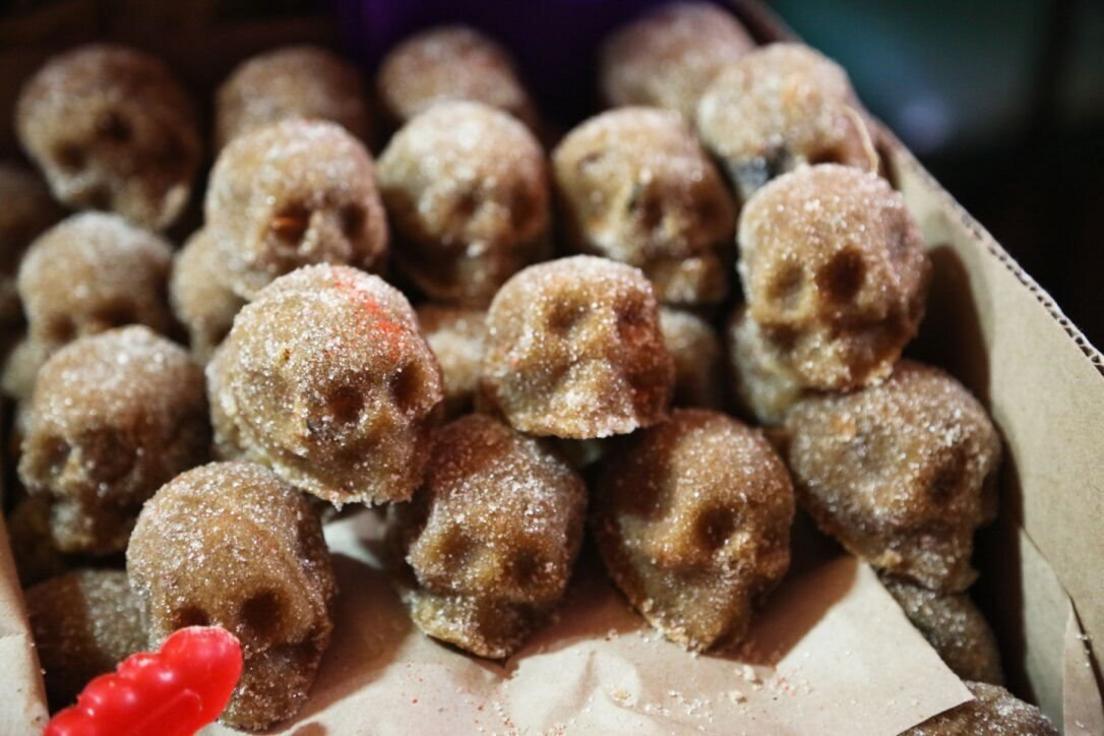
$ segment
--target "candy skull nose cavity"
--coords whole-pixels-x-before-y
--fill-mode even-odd
[[[198,606],[192,605],[187,605],[178,609],[173,613],[171,619],[173,630],[196,626],[206,626],[210,625],[210,617],[204,609]]]
[[[245,636],[255,642],[267,642],[275,638],[281,629],[283,618],[280,599],[274,591],[262,591],[251,596],[242,603],[239,614]]]
[[[69,172],[75,172],[79,171],[85,167],[87,159],[86,151],[81,144],[74,142],[63,142],[56,147],[54,151],[54,158],[58,166],[63,170]]]
[[[270,230],[280,241],[287,245],[297,246],[305,235],[309,227],[312,212],[303,204],[292,204],[279,211],[273,218],[270,224]]]

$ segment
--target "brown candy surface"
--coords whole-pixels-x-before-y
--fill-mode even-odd
[[[996,517],[995,472],[1001,457],[1000,437],[982,406],[967,390],[939,369],[903,360],[886,382],[848,394],[811,397],[799,401],[786,416],[784,427],[789,436],[788,459],[801,505],[824,532],[840,541],[848,550],[882,570],[934,590],[952,592],[964,590],[977,576],[970,564],[975,530]]]
[[[0,160],[0,202],[4,203],[0,211],[0,323],[17,324],[21,315],[21,305],[16,291],[15,276],[19,262],[25,250],[34,239],[62,217],[62,210],[52,199],[44,181],[33,172],[15,163]]]
[[[664,346],[658,318],[658,309],[650,284],[638,269],[610,260],[589,256],[573,256],[529,267],[511,278],[496,295],[487,315],[488,336],[480,386],[480,399],[490,411],[501,413],[517,429],[530,434],[577,439],[606,437],[653,424],[665,416],[674,383],[673,363]]]
[[[564,215],[566,235],[576,249],[616,260],[641,268],[654,284],[657,298],[663,303],[691,305],[721,301],[726,296],[735,211],[721,177],[684,121],[674,112],[640,107],[631,107],[604,112],[573,129],[553,152],[553,168]]]
[[[235,68],[219,88],[216,97],[215,145],[219,149],[236,136],[272,123],[291,118],[328,120],[340,124],[354,136],[365,141],[369,138],[371,122],[365,90],[357,69],[328,50],[309,45],[294,45],[280,48],[254,56]]]
[[[605,469],[594,499],[593,527],[598,547],[610,576],[633,606],[668,638],[694,651],[739,642],[746,634],[754,604],[778,582],[788,569],[790,529],[794,513],[794,492],[784,464],[760,433],[721,413],[697,409],[675,409],[669,420],[632,436]]]
[[[734,394],[742,412],[762,425],[775,426],[782,422],[787,411],[805,393],[800,381],[787,363],[787,355],[784,346],[779,346],[767,339],[758,323],[748,317],[746,307],[739,305],[730,318],[726,331],[728,364]]]
[[[169,299],[172,310],[178,320],[188,331],[190,346],[197,360],[202,363],[208,362],[214,351],[229,332],[234,318],[245,302],[224,283],[225,273],[223,254],[209,231],[205,229],[195,232],[174,256],[169,286]]]
[[[612,106],[645,105],[666,108],[680,112],[691,122],[698,100],[715,76],[755,47],[755,42],[737,20],[728,12],[710,2],[672,2],[648,13],[614,33],[603,45],[600,58],[599,83],[603,97]]]
[[[585,484],[565,462],[541,441],[527,437],[486,415],[472,414],[441,428],[425,481],[412,504],[396,506],[396,538],[414,580],[403,588],[403,596],[417,625],[429,635],[483,657],[503,658],[515,651],[563,595],[582,537],[586,498]]]
[[[159,230],[171,225],[185,208],[201,159],[201,144],[190,99],[161,61],[142,52],[119,46],[101,44],[81,46],[53,58],[22,87],[14,120],[21,144],[42,170],[55,197],[71,207],[114,211],[143,226]]]
[[[761,188],[744,207],[739,224],[740,270],[749,316],[760,326],[763,338],[776,350],[802,386],[826,390],[847,390],[878,381],[888,375],[906,343],[914,336],[924,312],[930,266],[919,229],[900,195],[874,174],[835,164],[824,164],[787,173]]]
[[[49,702],[53,710],[72,705],[81,690],[95,676],[113,671],[118,664],[129,655],[147,649],[147,629],[143,606],[131,591],[125,571],[85,569],[71,572],[35,585],[24,593],[37,655],[43,669]]]
[[[544,152],[532,134],[514,118],[487,105],[464,101],[445,101],[416,116],[394,135],[379,161],[380,188],[398,239],[393,253],[400,271],[431,299],[485,306],[505,280],[521,268],[551,255],[549,188]]]
[[[229,334],[207,369],[212,415],[220,450],[225,457],[241,456],[267,465],[286,481],[336,505],[351,502],[378,503],[408,499],[420,481],[429,451],[430,433],[442,414],[443,389],[439,365],[418,329],[415,314],[403,295],[379,278],[345,266],[320,265],[303,268],[273,282],[239,313]]]
[[[436,304],[426,304],[419,307],[416,312],[420,328],[429,346],[440,364],[444,386],[446,413],[451,416],[458,416],[471,407],[478,385],[486,338],[485,312],[481,310],[460,308]]]
[[[319,518],[307,497],[256,463],[210,463],[178,476],[159,490],[143,509],[127,551],[127,567],[135,590],[149,610],[150,644],[157,645],[176,629],[192,625],[221,625],[242,642],[244,661],[243,675],[221,719],[225,724],[248,730],[261,730],[295,714],[304,703],[330,639],[336,585]]]
[[[705,146],[722,162],[741,199],[746,201],[754,192],[776,176],[807,164],[838,163],[876,173],[879,160],[846,73],[839,65],[803,44],[775,43],[749,53],[719,75],[704,93],[696,112],[696,124]]]
[[[903,736],[1058,736],[1059,732],[1041,712],[1038,708],[1016,698],[1002,687],[978,682],[964,682],[975,699],[934,717],[907,731]]]
[[[719,408],[724,402],[724,389],[721,345],[715,330],[705,321],[691,312],[663,307],[660,311],[660,326],[665,345],[674,362],[675,368],[675,385],[672,405]]]
[[[379,98],[386,112],[394,122],[401,125],[435,104],[448,100],[465,100],[482,103],[509,113],[531,128],[537,123],[533,103],[517,76],[512,59],[506,51],[494,41],[474,29],[464,26],[440,26],[411,36],[392,49],[381,63],[377,81]]]
[[[344,264],[367,270],[379,267],[386,255],[388,239],[386,218],[376,184],[375,165],[364,145],[338,124],[324,121],[289,119],[238,136],[222,150],[212,171],[205,201],[206,226],[225,260],[226,282],[242,299],[251,299],[270,281],[301,266],[318,263]]]

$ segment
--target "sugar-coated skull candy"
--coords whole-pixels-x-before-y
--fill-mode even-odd
[[[503,112],[476,102],[445,101],[416,116],[394,135],[379,161],[380,189],[396,233],[395,260],[402,273],[432,299],[485,306],[505,280],[525,266],[548,257],[551,252],[548,178],[544,153],[536,139],[520,122]]]
[[[244,666],[241,679],[221,719],[230,727],[259,731],[295,714],[305,701],[330,640],[336,583],[317,512],[306,496],[264,468],[253,463],[209,463],[178,476],[161,488],[143,509],[126,554],[131,584],[148,609],[151,644],[156,646],[176,629],[194,625],[219,625],[234,634],[242,643]]]
[[[788,409],[805,393],[800,380],[788,364],[785,346],[768,341],[760,325],[748,317],[746,307],[738,306],[728,323],[726,336],[729,374],[732,380],[733,392],[742,413],[756,420],[759,424],[773,426],[781,424]]]
[[[982,406],[959,383],[938,369],[903,360],[885,382],[848,394],[805,397],[788,412],[784,426],[789,437],[788,458],[800,502],[824,532],[838,539],[847,549],[879,569],[936,591],[963,591],[977,576],[970,564],[975,529],[993,520],[996,513],[996,472],[1002,451],[999,436]]]
[[[268,124],[291,118],[328,120],[340,124],[360,140],[367,140],[370,130],[370,118],[365,91],[357,69],[325,49],[308,45],[285,47],[254,56],[238,66],[217,90],[215,115],[215,144],[220,149],[235,136]]]
[[[243,299],[252,299],[260,289],[278,277],[304,265],[319,263],[343,264],[369,270],[381,265],[387,250],[387,225],[375,178],[375,166],[364,145],[338,124],[324,121],[291,119],[263,127],[234,138],[221,152],[212,171],[205,202],[206,224],[225,260],[227,284]]]
[[[754,48],[755,42],[732,15],[711,2],[673,2],[657,9],[619,30],[604,43],[601,51],[599,84],[604,98],[612,106],[639,105],[656,106],[678,111],[691,121],[699,98],[718,73]]]
[[[722,301],[726,294],[735,211],[722,178],[682,119],[671,111],[634,107],[608,111],[583,123],[568,134],[553,153],[553,165],[558,192],[564,204],[567,234],[576,249],[627,263],[642,269],[654,284],[657,298],[663,303],[692,305]]]
[[[170,307],[179,321],[187,329],[192,352],[200,362],[206,363],[230,330],[234,318],[245,302],[225,284],[224,258],[209,230],[204,229],[194,233],[174,257],[169,286]]]
[[[502,414],[515,428],[530,434],[582,440],[627,433],[664,419],[673,389],[674,369],[659,327],[658,309],[651,286],[640,270],[614,261],[590,256],[575,256],[532,266],[512,277],[497,294],[487,314],[488,339],[480,383],[480,407]]]
[[[55,353],[41,370],[31,402],[29,428],[23,440],[18,474],[30,494],[47,496],[52,500],[50,524],[53,540],[63,552],[111,553],[123,549],[141,505],[170,477],[207,459],[211,434],[202,372],[186,351],[142,326],[130,326],[79,340]]]
[[[444,383],[446,413],[451,416],[458,416],[470,408],[478,385],[486,338],[485,312],[481,310],[459,308],[435,304],[426,304],[419,307],[416,312],[420,327],[427,342],[440,364]]]
[[[25,598],[37,654],[44,672],[48,698],[52,708],[57,709],[72,704],[78,694],[93,677],[114,670],[117,664],[128,656],[147,647],[147,629],[143,607],[131,590],[125,571],[84,569],[52,578],[27,589]]]
[[[598,547],[611,578],[638,611],[668,638],[694,651],[738,643],[747,632],[754,605],[780,580],[790,566],[789,536],[794,513],[794,493],[785,465],[760,433],[723,414],[699,409],[676,409],[668,421],[634,435],[607,465],[594,498],[593,528]]]
[[[418,329],[415,313],[403,295],[377,277],[343,266],[315,265],[276,280],[239,313],[228,336],[207,369],[216,439],[226,456],[240,455],[271,467],[282,479],[336,505],[349,502],[379,503],[409,499],[421,479],[429,451],[430,434],[443,412],[443,391],[439,365]]]
[[[25,250],[34,239],[62,217],[61,208],[53,201],[45,184],[37,175],[21,166],[0,160],[0,201],[4,203],[0,210],[0,323],[13,324],[18,322],[21,314],[21,306],[16,289],[15,276],[19,262]]]
[[[582,537],[586,498],[585,485],[572,469],[541,441],[523,435],[489,416],[475,414],[464,417],[440,429],[425,482],[411,504],[395,506],[395,535],[408,568],[399,585],[414,621],[425,633],[483,657],[502,658],[513,653],[563,596]]]
[[[663,307],[660,311],[660,326],[666,347],[674,362],[675,368],[675,381],[673,405],[718,408],[723,403],[724,393],[721,344],[714,329],[703,319],[690,312]]]
[[[482,103],[513,115],[531,128],[536,124],[536,114],[532,100],[518,78],[512,59],[499,44],[474,29],[463,26],[443,26],[430,29],[410,37],[391,50],[381,63],[378,79],[378,94],[385,111],[394,123],[401,125],[440,101],[465,100]]]
[[[996,638],[988,623],[968,595],[964,593],[942,593],[883,575],[882,582],[901,607],[909,619],[954,673],[962,679],[1000,685],[1003,681],[1000,656]]]
[[[16,129],[22,146],[41,168],[56,198],[69,206],[113,211],[140,225],[159,230],[173,223],[186,205],[201,158],[201,144],[191,102],[165,66],[155,58],[133,49],[109,45],[86,45],[53,58],[26,83],[21,92],[16,111]]]
[[[915,335],[924,311],[930,267],[918,226],[909,213],[902,197],[877,175],[832,163],[797,170],[768,183],[746,204],[740,219],[738,241],[741,253],[740,270],[750,319],[756,321],[766,342],[779,353],[802,386],[826,390],[846,390],[873,383],[888,375],[906,343]]]
[[[745,201],[758,189],[778,175],[807,164],[836,163],[874,172],[878,169],[878,156],[846,74],[840,66],[810,48],[799,44],[779,43],[751,52],[720,74],[704,93],[695,118],[704,144],[723,164],[741,199]]]
[[[69,567],[69,558],[59,550],[54,542],[50,527],[50,499],[43,495],[23,497],[4,521],[12,555],[21,585],[25,588],[47,579],[63,574]]]
[[[985,683],[968,681],[964,683],[974,697],[974,699],[938,715],[907,731],[901,736],[1059,736],[1059,732],[1038,708],[1018,699],[1002,687]]]

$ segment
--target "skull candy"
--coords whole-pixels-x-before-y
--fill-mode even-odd
[[[483,657],[504,658],[515,651],[562,596],[581,542],[586,499],[585,485],[570,467],[541,441],[524,436],[489,416],[474,414],[455,421],[440,430],[425,482],[411,504],[396,506],[393,533],[408,566],[400,576],[402,595],[419,627],[428,634]]]
[[[421,330],[441,367],[444,384],[446,412],[450,417],[457,417],[470,409],[478,383],[486,336],[485,311],[434,304],[423,304],[417,308],[417,316]]]
[[[62,210],[53,200],[44,182],[34,173],[18,165],[0,160],[0,202],[4,203],[0,211],[0,323],[14,325],[20,323],[21,307],[15,284],[15,274],[24,251],[35,238],[61,218]]]
[[[219,625],[237,636],[243,645],[244,667],[242,677],[221,720],[231,726],[257,731],[295,714],[304,703],[330,639],[336,584],[318,516],[308,498],[259,465],[236,463],[212,463],[184,473],[162,487],[143,509],[126,553],[130,582],[148,609],[151,643],[157,645],[176,629],[194,625]]]
[[[758,326],[765,341],[802,387],[838,391],[860,387],[887,377],[906,343],[915,335],[924,310],[930,267],[919,229],[906,208],[903,198],[878,176],[854,168],[827,164],[804,168],[782,176],[760,189],[744,207],[739,225],[740,268],[749,316]]]
[[[794,495],[787,469],[764,438],[756,431],[723,414],[699,409],[683,409],[672,412],[671,420],[634,435],[607,467],[595,497],[593,526],[598,547],[611,578],[643,616],[666,637],[695,651],[738,642],[746,635],[753,606],[782,578],[789,566],[789,537],[794,511]]]
[[[64,552],[112,553],[123,549],[142,504],[168,479],[206,459],[210,434],[202,373],[186,351],[142,326],[130,326],[79,340],[55,353],[42,369],[31,401],[29,428],[23,442],[18,475],[30,493],[51,498],[50,527],[54,543]]]
[[[532,266],[512,277],[496,295],[487,316],[488,340],[482,370],[480,404],[489,410],[501,413],[517,430],[536,435],[583,439],[625,434],[664,418],[673,388],[674,370],[659,327],[657,305],[649,282],[639,270],[618,262],[590,256],[575,256]]]
[[[230,333],[207,368],[216,440],[224,457],[242,456],[269,466],[284,480],[336,505],[349,502],[378,503],[408,499],[421,479],[429,451],[430,434],[444,409],[440,367],[419,331],[414,312],[403,295],[377,277],[345,266],[316,265],[300,269],[273,282],[237,315]]]
[[[652,282],[658,299],[663,303],[691,305],[720,302],[726,296],[735,212],[722,178],[683,120],[674,112],[636,107],[613,110],[596,116],[572,130],[553,153],[554,173],[567,224],[567,233],[576,249],[620,261],[641,268]]]
[[[161,61],[139,51],[112,45],[86,45],[53,58],[24,85],[16,111],[16,129],[23,147],[43,171],[56,198],[73,207],[114,211],[143,226],[160,231],[173,223],[185,207],[201,158],[201,145],[191,101]]]
[[[197,360],[205,364],[230,330],[234,318],[245,302],[225,285],[223,263],[217,244],[207,229],[194,233],[174,257],[169,287],[170,303],[175,316],[188,331],[191,349]]]
[[[290,119],[254,130],[235,138],[221,152],[212,171],[205,202],[206,224],[225,260],[227,285],[243,299],[250,299],[275,278],[301,266],[318,263],[344,264],[368,270],[381,265],[387,251],[387,229],[383,207],[376,185],[374,164],[364,145],[338,124],[326,121]]]

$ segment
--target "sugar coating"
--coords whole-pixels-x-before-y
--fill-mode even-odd
[[[746,305],[740,305],[734,311],[726,328],[726,342],[728,366],[734,394],[742,412],[762,425],[775,426],[782,422],[787,411],[805,392],[798,377],[788,365],[786,348],[770,341],[756,322],[748,317]]]
[[[377,80],[378,96],[387,114],[396,124],[401,125],[437,103],[449,100],[465,100],[482,103],[509,113],[531,128],[535,127],[537,115],[531,98],[519,79],[512,58],[498,43],[472,28],[460,25],[434,27],[409,37],[390,51],[381,62]]]
[[[89,212],[73,215],[48,230],[32,243],[20,266],[17,285],[28,323],[28,338],[38,344],[29,352],[47,356],[74,339],[129,324],[142,324],[164,334],[171,328],[172,320],[166,297],[166,284],[171,262],[171,247],[160,236],[130,224],[119,215]],[[27,354],[23,366],[34,365]],[[33,387],[33,380],[18,383]],[[23,367],[23,374],[34,373]]]
[[[54,710],[71,705],[85,685],[95,676],[113,671],[118,663],[133,653],[144,650],[147,645],[147,628],[143,606],[130,589],[126,571],[85,569],[55,577],[30,588],[24,593],[37,655],[43,669],[49,703]]]
[[[353,135],[362,140],[369,139],[371,121],[365,89],[358,70],[328,50],[310,45],[295,45],[283,47],[251,57],[236,67],[218,89],[215,101],[215,145],[219,150],[231,139],[241,134],[285,119],[296,118],[328,120],[341,125]]]
[[[691,305],[721,301],[727,293],[731,242],[735,224],[735,210],[721,176],[680,116],[672,111],[631,107],[601,113],[573,129],[553,152],[553,168],[558,192],[562,201],[566,235],[576,249],[620,261],[642,269],[655,286],[657,298],[663,303]]]
[[[126,553],[131,584],[149,612],[150,642],[156,646],[174,630],[192,625],[221,625],[242,642],[244,661],[243,675],[221,720],[229,726],[258,731],[295,714],[304,703],[330,639],[336,586],[330,556],[324,541],[318,515],[307,497],[265,468],[251,463],[211,463],[181,474],[162,487],[143,509]]]
[[[606,437],[653,424],[666,416],[674,382],[674,364],[666,350],[659,326],[658,309],[651,286],[640,270],[614,261],[590,256],[575,256],[532,266],[512,277],[497,294],[487,314],[488,336],[480,383],[480,399],[487,410],[503,415],[513,427],[529,434],[577,439]]]
[[[173,223],[185,208],[201,160],[202,148],[192,103],[166,66],[160,60],[132,48],[92,43],[51,58],[22,88],[17,105],[15,122],[20,144],[43,172],[56,199],[72,207],[114,211],[140,225],[161,231]]]
[[[80,339],[53,355],[40,372],[29,410],[31,416],[18,468],[20,478],[30,494],[51,498],[50,526],[54,542],[61,551],[103,554],[122,550],[142,504],[168,479],[206,459],[211,438],[202,372],[185,350],[141,326],[131,326]]]
[[[230,333],[207,368],[216,440],[227,458],[239,455],[271,467],[283,480],[337,505],[352,502],[377,503],[408,500],[421,478],[429,451],[430,433],[442,415],[443,388],[439,365],[419,330],[414,312],[403,295],[378,277],[344,266],[317,265],[303,268],[273,282],[237,315]]]
[[[710,2],[672,2],[652,11],[617,31],[605,41],[600,52],[599,84],[603,97],[612,106],[641,105],[660,107],[677,111],[691,121],[699,98],[718,73],[754,48],[756,43],[733,15]]]
[[[400,271],[431,299],[486,306],[500,286],[517,270],[551,255],[549,185],[544,150],[527,128],[510,115],[478,102],[444,101],[415,116],[393,136],[378,162],[380,189],[398,240],[393,254]]]
[[[1058,736],[1059,732],[1038,708],[1016,698],[1002,687],[978,682],[964,682],[975,699],[936,716],[907,731],[903,736]]]
[[[850,390],[887,377],[905,344],[914,336],[924,312],[930,266],[919,228],[907,210],[903,197],[875,174],[833,163],[798,169],[767,184],[748,201],[740,217],[738,240],[741,256],[739,267],[750,319],[756,320],[766,340],[775,346],[802,386],[827,390]]]
[[[369,270],[380,266],[386,255],[388,238],[386,218],[376,184],[375,165],[363,144],[335,122],[293,119],[274,123],[239,136],[222,149],[212,171],[205,201],[206,228],[211,231],[225,260],[226,282],[242,299],[250,299],[274,279],[304,265],[319,263],[343,264]]]
[[[15,344],[5,358],[2,375],[0,379],[4,394],[21,404],[25,404],[31,397],[39,371],[55,348],[53,344],[48,344],[25,335]]]
[[[885,382],[849,394],[808,397],[796,404],[786,416],[784,427],[789,437],[788,459],[801,504],[823,531],[839,540],[847,549],[879,569],[934,590],[952,592],[964,590],[977,576],[970,564],[975,529],[996,518],[996,472],[1001,456],[1000,437],[980,403],[943,370],[903,360]]]
[[[660,309],[660,326],[665,345],[674,362],[675,368],[675,384],[672,404],[676,406],[695,406],[709,408],[719,408],[724,402],[723,370],[721,345],[715,330],[703,319],[690,312],[664,307]]]
[[[549,447],[488,416],[475,414],[458,419],[440,430],[426,477],[412,504],[395,507],[396,538],[413,579],[401,588],[415,623],[426,633],[482,657],[504,658],[516,650],[562,597],[581,543],[587,493],[582,479]]]
[[[705,91],[697,108],[695,121],[704,144],[723,164],[741,199],[745,201],[759,188],[778,175],[808,164],[833,162],[876,173],[879,159],[845,70],[837,64],[803,44],[775,43],[751,52],[722,72]]]
[[[941,593],[883,575],[882,582],[902,608],[909,619],[954,673],[964,680],[976,681],[999,685],[1004,684],[999,650],[995,636],[987,621],[966,593]]]
[[[205,364],[230,330],[234,318],[245,302],[225,284],[225,261],[221,250],[208,230],[202,229],[192,235],[180,250],[174,255],[169,285],[169,299],[172,310],[177,319],[188,331],[190,347],[197,360]]]
[[[37,174],[14,162],[0,161],[0,202],[4,203],[0,211],[0,323],[13,325],[19,322],[21,315],[21,306],[16,288],[15,277],[19,262],[25,250],[33,240],[62,217],[63,211],[53,200],[45,183]]]
[[[778,582],[788,569],[790,528],[794,513],[794,494],[788,472],[768,442],[758,432],[721,413],[699,409],[675,409],[670,420],[633,435],[607,464],[594,497],[593,529],[605,566],[614,582],[649,623],[673,641],[695,651],[738,643],[746,634],[754,605]]]
[[[454,418],[470,409],[478,385],[486,338],[485,311],[437,304],[425,304],[417,308],[416,312],[421,331],[439,363],[443,376],[446,414]]]
[[[50,498],[43,496],[28,496],[19,501],[4,522],[20,584],[25,588],[50,578],[63,574],[69,568],[69,559],[57,547],[52,538],[50,527]]]

